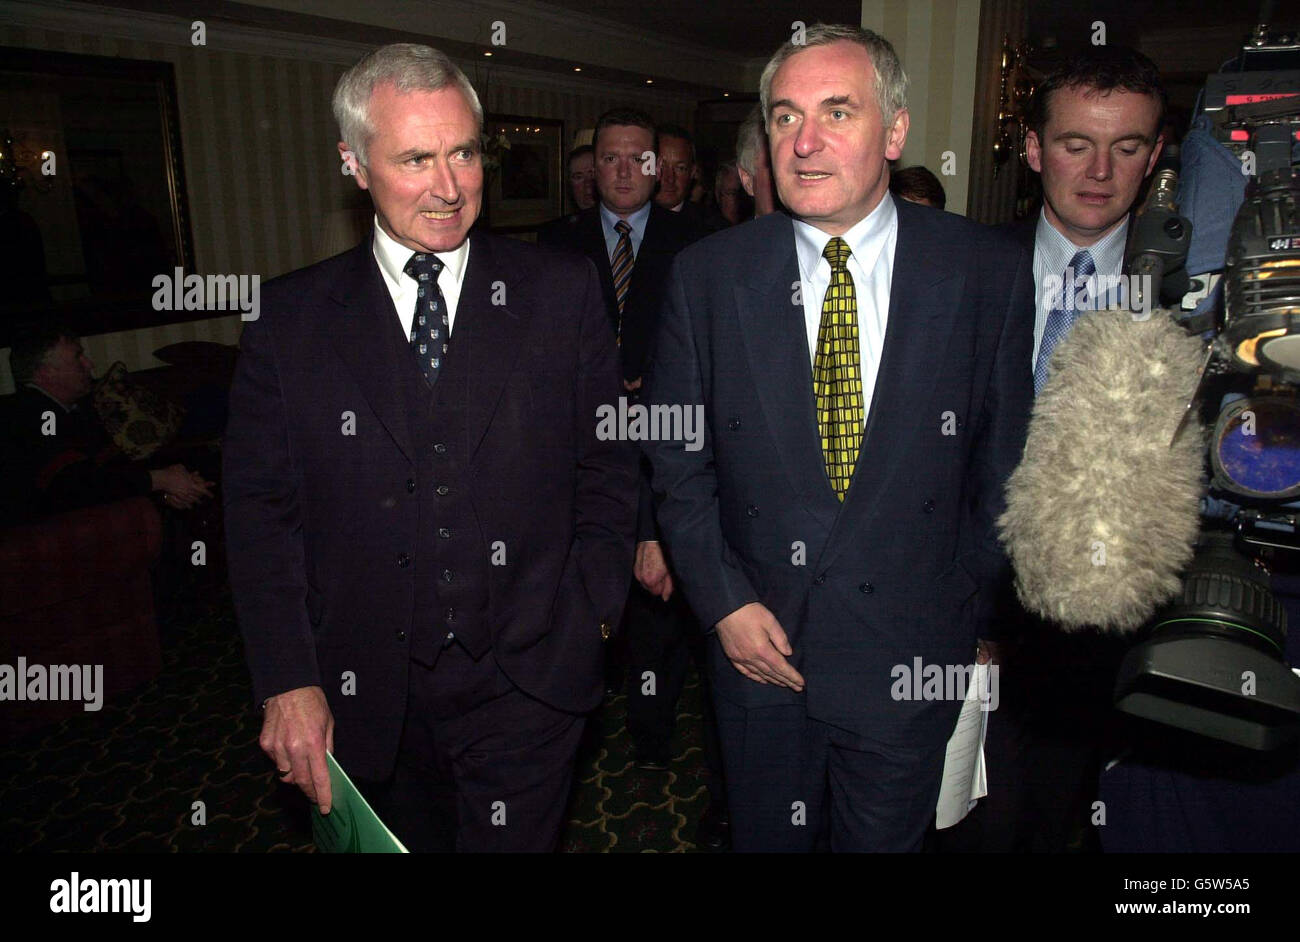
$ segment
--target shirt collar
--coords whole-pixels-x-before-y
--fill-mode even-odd
[[[66,404],[43,388],[34,382],[27,382],[24,385],[41,393],[54,402],[59,405],[67,412],[73,411],[76,407],[78,403]]]
[[[841,236],[863,272],[870,273],[897,219],[897,210],[891,194],[886,193],[872,212],[855,224]],[[795,243],[801,274],[805,280],[810,280],[823,258],[825,247],[832,237],[827,233],[801,220],[794,220]]]
[[[392,286],[400,286],[405,267],[415,251],[399,243],[386,233],[380,225],[376,215],[374,223],[374,254],[385,277]],[[446,270],[456,283],[461,281],[469,247],[468,238],[452,251],[432,253],[444,264]]]
[[[626,220],[631,227],[637,239],[642,239],[653,201],[649,199],[643,207],[628,215]],[[598,200],[599,211],[606,231],[615,232],[614,228],[620,217],[607,208],[604,204]]]
[[[1053,257],[1065,258],[1067,264],[1077,252],[1085,249],[1090,253],[1097,273],[1106,275],[1117,274],[1122,271],[1123,253],[1126,244],[1129,219],[1127,215],[1112,231],[1090,246],[1081,246],[1074,243],[1048,221],[1043,208],[1040,213],[1035,235],[1037,245],[1047,248]]]

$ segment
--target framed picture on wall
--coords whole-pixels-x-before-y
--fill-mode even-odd
[[[156,305],[154,280],[161,274],[173,279],[175,268],[195,272],[181,152],[174,71],[170,63],[0,47],[0,284],[0,347],[7,346],[17,325],[59,318],[83,336],[212,316],[208,311]]]
[[[485,160],[488,176],[486,183],[486,222],[494,232],[521,233],[535,230],[544,223],[561,215],[564,210],[564,191],[565,138],[563,121],[510,115],[487,115],[485,121],[486,150]]]

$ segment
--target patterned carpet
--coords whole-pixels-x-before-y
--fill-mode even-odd
[[[115,703],[36,732],[5,748],[0,756],[0,848],[8,851],[141,852],[314,852],[307,803],[296,789],[280,785],[257,745],[261,716],[250,710],[251,693],[229,594],[223,590],[190,596],[186,611],[166,621],[163,632],[164,668],[158,679]],[[700,748],[699,684],[693,674],[679,705],[679,719],[669,772],[644,772],[633,767],[623,696],[610,696],[589,723],[561,847],[567,852],[680,852],[696,850],[690,836],[708,801]],[[199,801],[207,823],[195,823]]]

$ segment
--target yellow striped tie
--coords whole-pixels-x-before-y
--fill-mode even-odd
[[[826,245],[823,255],[831,265],[831,276],[822,307],[813,372],[814,391],[819,429],[827,472],[833,488],[842,502],[849,487],[861,444],[865,421],[855,288],[845,264],[851,253],[843,239],[834,236]]]

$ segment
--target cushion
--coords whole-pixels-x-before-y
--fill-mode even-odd
[[[122,452],[133,461],[147,458],[176,436],[184,417],[184,409],[177,404],[148,390],[133,380],[123,363],[119,361],[113,364],[93,390],[93,404],[105,429]]]

